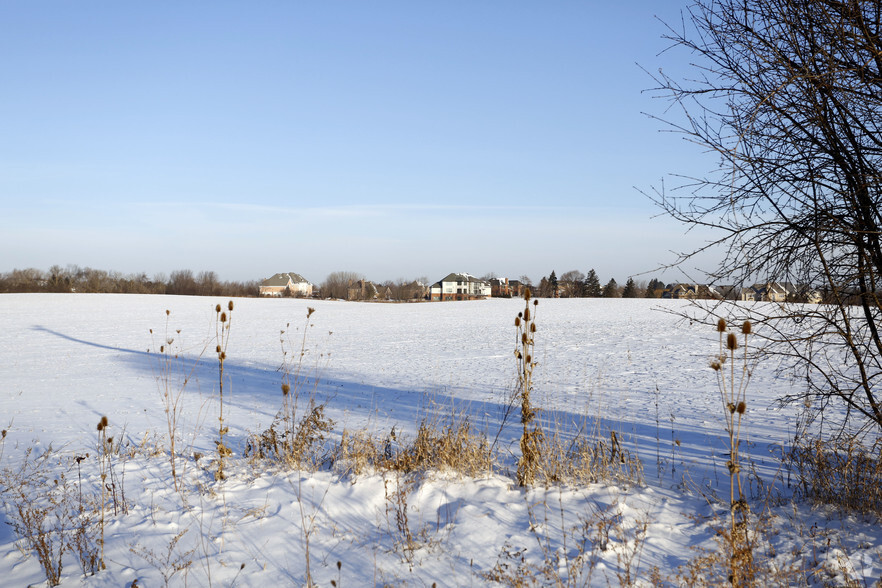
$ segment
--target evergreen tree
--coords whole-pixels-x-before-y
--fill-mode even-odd
[[[538,286],[538,288],[534,293],[535,296],[540,297],[548,297],[551,295],[549,294],[550,288],[549,281],[547,277],[542,277]]]
[[[558,280],[554,269],[549,276],[548,283],[550,288],[550,292],[548,295],[551,297],[558,297]]]
[[[664,290],[665,284],[654,277],[649,283],[646,290],[645,295],[646,298],[653,298],[657,297],[657,290]]]
[[[622,293],[622,298],[634,298],[638,297],[638,293],[636,285],[632,277],[629,277]]]
[[[615,279],[611,278],[607,285],[603,289],[603,297],[608,298],[618,298],[620,294],[619,293],[618,285]]]
[[[584,297],[602,297],[602,291],[599,279],[594,269],[591,269],[587,274],[585,281],[584,292]]]

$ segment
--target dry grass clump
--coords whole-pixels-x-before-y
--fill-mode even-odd
[[[336,448],[332,460],[337,471],[359,475],[370,471],[409,474],[433,470],[455,472],[469,476],[477,476],[491,472],[497,461],[496,456],[490,447],[486,435],[475,431],[467,417],[453,417],[445,424],[435,418],[427,418],[422,420],[413,439],[396,432],[394,428],[385,436],[376,435],[367,430],[350,431],[344,430],[339,444]]]
[[[540,457],[537,466],[536,479],[547,485],[565,483],[586,484],[604,481],[635,485],[643,483],[643,466],[638,457],[622,445],[617,434],[611,430],[608,437],[604,437],[599,433],[588,435],[579,435],[567,441],[559,432],[542,438],[538,450]]]
[[[468,417],[450,419],[450,423],[439,428],[437,421],[425,419],[420,423],[415,437],[412,442],[407,443],[397,452],[389,452],[384,448],[383,458],[377,463],[380,468],[386,470],[393,470],[409,473],[414,471],[441,470],[452,471],[471,476],[475,476],[489,472],[493,466],[494,460],[486,435],[474,432]]]
[[[797,440],[788,457],[788,465],[796,474],[797,493],[809,500],[863,513],[882,515],[882,451],[882,439],[876,439],[869,447],[854,436],[830,440],[812,439]]]
[[[252,436],[246,443],[244,455],[256,459],[271,459],[292,467],[314,469],[329,459],[339,451],[328,441],[336,423],[325,414],[326,406],[311,400],[302,417],[296,421],[291,431],[279,426],[278,419],[267,429],[260,434]]]

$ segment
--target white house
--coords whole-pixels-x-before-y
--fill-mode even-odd
[[[430,287],[430,299],[434,301],[449,300],[465,300],[489,298],[491,295],[491,285],[487,282],[465,273],[452,273],[447,276]]]

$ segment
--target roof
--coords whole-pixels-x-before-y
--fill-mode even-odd
[[[309,284],[309,281],[299,274],[292,272],[286,273],[278,273],[269,278],[265,279],[261,284],[262,286],[273,287],[283,287],[288,285],[289,281],[294,284],[303,283]]]
[[[467,282],[476,283],[474,282],[487,283],[485,281],[470,275],[466,273],[451,273],[437,283],[446,282]]]

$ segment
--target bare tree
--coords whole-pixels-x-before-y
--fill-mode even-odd
[[[327,297],[343,299],[347,299],[349,286],[353,283],[365,278],[361,274],[349,271],[336,271],[327,276],[321,287],[322,296]]]
[[[749,314],[769,353],[781,354],[790,368],[799,367],[806,389],[787,395],[784,400],[799,400],[821,411],[833,400],[846,404],[846,419],[882,427],[882,352],[880,296],[882,209],[882,3],[853,0],[697,0],[679,28],[669,28],[667,37],[696,65],[688,80],[678,81],[659,72],[655,77],[660,94],[669,98],[684,116],[667,122],[693,142],[720,155],[721,167],[707,177],[686,179],[674,192],[658,190],[653,197],[668,214],[692,226],[715,229],[720,237],[709,246],[721,251],[722,262],[709,274],[713,280],[749,284],[754,281],[790,283],[804,290],[818,289],[825,305],[755,305],[743,311],[732,305],[717,306],[717,314]],[[679,262],[693,257],[698,251],[682,253]]]
[[[585,280],[585,275],[581,272],[577,270],[571,270],[562,274],[559,279],[559,293],[561,297],[582,297],[583,291]]]

